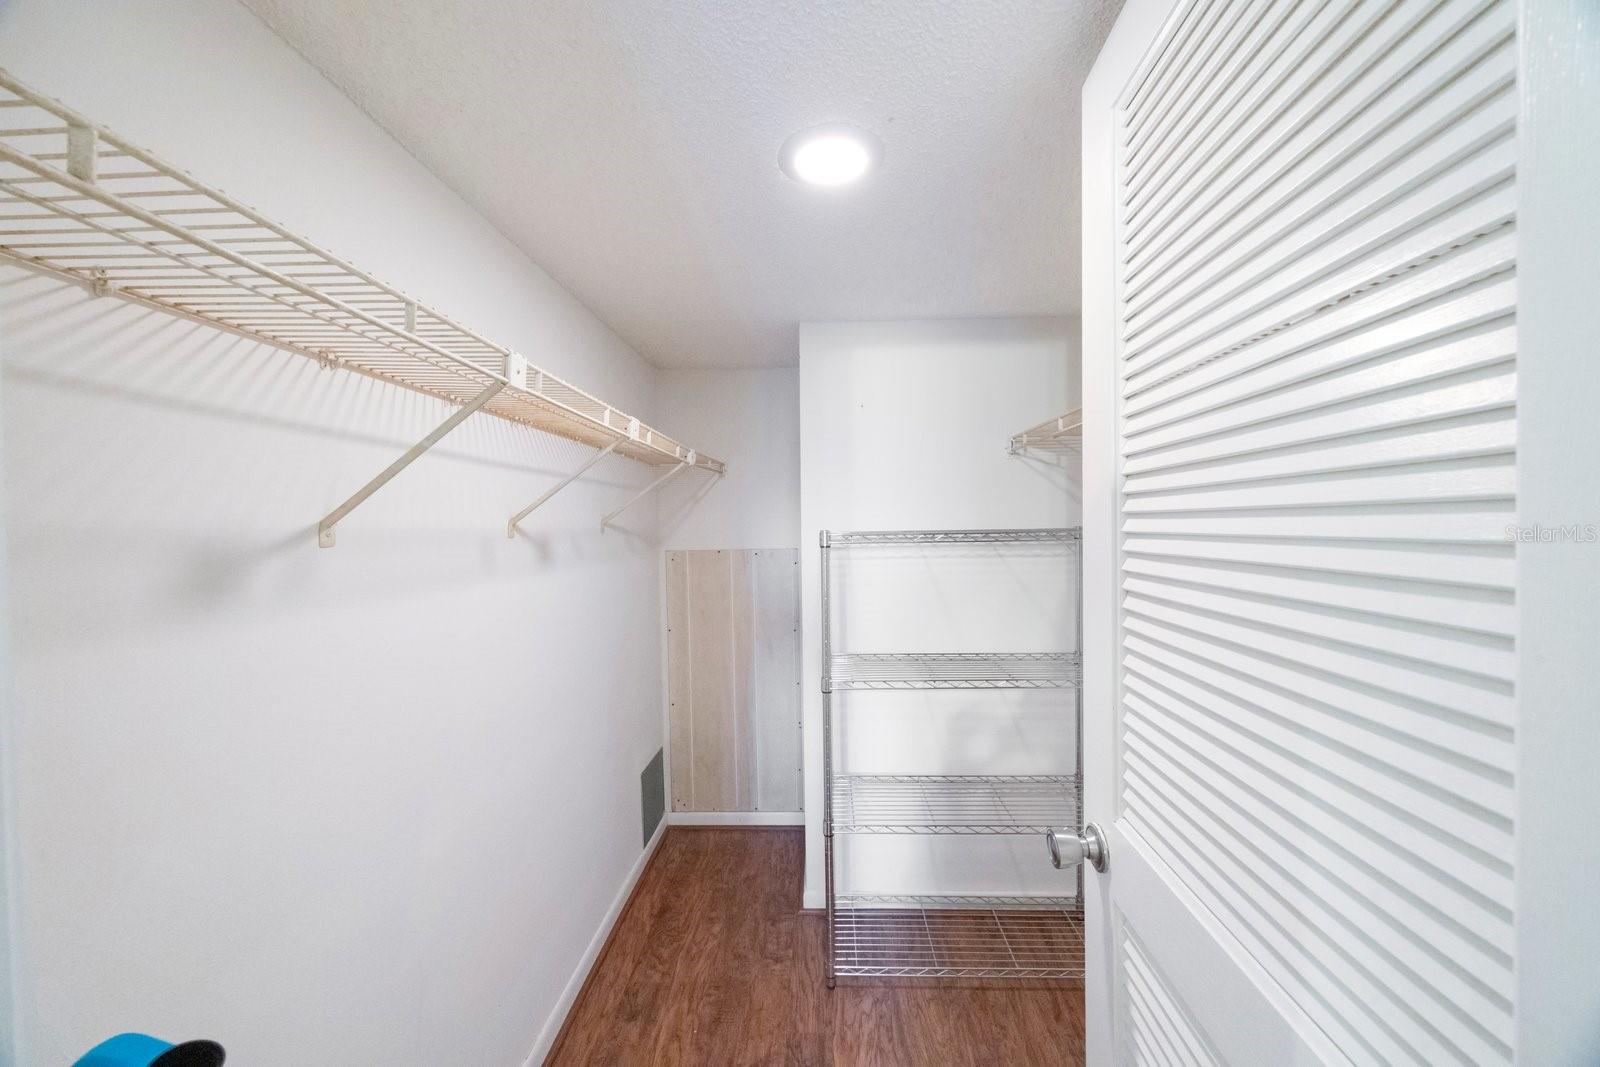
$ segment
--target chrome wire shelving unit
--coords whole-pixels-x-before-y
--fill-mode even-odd
[[[373,276],[0,70],[0,260],[83,286],[96,295],[112,296],[304,356],[327,368],[349,370],[458,405],[441,425],[318,523],[318,543],[330,548],[338,522],[467,417],[478,410],[599,449],[579,469],[509,520],[508,532],[598,459],[612,453],[664,470],[650,485],[600,521],[602,529],[647,492],[684,470],[723,474],[724,463],[694,450]]]
[[[837,692],[947,690],[1064,690],[1070,692],[1070,710],[1081,763],[1081,649],[1034,652],[834,652],[832,553],[842,548],[896,545],[1052,545],[1078,548],[1078,528],[1015,530],[824,531],[821,536],[821,582],[825,872],[828,934],[827,983],[831,989],[838,978],[1079,979],[1084,975],[1081,870],[1075,896],[996,896],[839,893],[836,882],[835,838],[839,836],[1032,836],[1082,824],[1081,765],[1068,774],[891,774],[835,772]]]

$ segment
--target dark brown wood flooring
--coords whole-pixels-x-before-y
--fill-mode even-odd
[[[620,918],[549,1057],[547,1064],[688,1065],[1046,1065],[1083,1063],[1083,991],[1078,984],[842,981],[830,992],[823,982],[825,922],[821,914],[801,912],[803,834],[799,828],[705,830],[670,828]]]

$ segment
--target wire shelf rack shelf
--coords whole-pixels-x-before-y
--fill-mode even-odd
[[[856,690],[1007,689],[1057,689],[1078,686],[1081,673],[1078,653],[1066,652],[1016,653],[922,653],[857,653],[832,655],[823,685],[825,691]]]
[[[1085,973],[1082,908],[1071,898],[918,897],[842,895],[837,898],[832,947],[836,973],[839,977],[1081,979]]]
[[[840,905],[859,908],[892,908],[938,910],[1070,910],[1078,905],[1076,898],[1068,896],[959,894],[949,895],[872,893],[868,894],[843,893],[836,898]]]
[[[1031,835],[1077,823],[1080,806],[1079,778],[1075,775],[896,775],[836,774],[832,781],[832,830],[834,834]]]
[[[595,447],[613,446],[616,453],[654,466],[690,466],[720,474],[725,467],[547,371],[528,365],[517,354],[405,294],[0,71],[0,258],[122,299],[306,356],[328,367],[339,367]]]
[[[916,544],[936,544],[1077,543],[1081,530],[1077,527],[1005,530],[873,531],[831,532],[828,536],[828,547],[860,545]]]

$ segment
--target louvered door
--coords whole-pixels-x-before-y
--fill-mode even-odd
[[[1086,261],[1102,344],[1104,411],[1086,462],[1099,470],[1100,506],[1087,504],[1086,538],[1102,515],[1103,688],[1115,713],[1091,776],[1090,816],[1111,820],[1111,872],[1090,888],[1111,989],[1091,995],[1114,1020],[1114,1049],[1127,1062],[1494,1064],[1513,1060],[1516,555],[1507,530],[1517,522],[1517,9],[1512,0],[1186,0],[1172,8],[1086,144],[1090,206],[1108,209],[1110,261]],[[1158,6],[1133,1],[1124,22]]]

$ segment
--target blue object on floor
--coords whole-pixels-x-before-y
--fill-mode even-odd
[[[219,1067],[224,1063],[225,1053],[221,1045],[209,1040],[197,1040],[174,1044],[145,1034],[125,1033],[109,1039],[96,1046],[75,1063],[73,1067]]]

